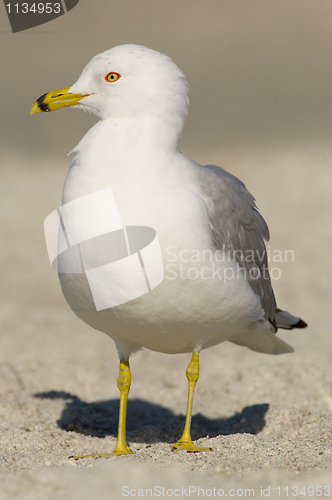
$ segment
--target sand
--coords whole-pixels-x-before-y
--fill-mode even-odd
[[[259,207],[269,224],[272,236],[269,251],[294,250],[295,262],[271,262],[270,267],[281,269],[281,277],[273,282],[279,306],[303,317],[309,324],[308,329],[279,333],[282,338],[295,347],[296,353],[279,356],[262,355],[228,343],[201,352],[201,373],[194,401],[193,436],[200,445],[212,447],[212,453],[194,454],[171,451],[170,444],[180,437],[184,421],[187,387],[185,372],[189,359],[187,355],[172,356],[146,351],[132,357],[132,381],[128,409],[128,440],[134,453],[129,456],[73,461],[71,455],[110,451],[115,447],[118,420],[117,354],[112,340],[81,322],[70,310],[62,297],[56,273],[50,268],[44,242],[43,219],[60,204],[61,191],[67,168],[67,158],[24,158],[9,152],[2,161],[0,228],[2,237],[0,372],[0,498],[48,499],[79,498],[119,499],[125,496],[152,496],[144,490],[151,487],[153,496],[190,496],[194,498],[210,495],[243,496],[285,498],[297,492],[300,498],[321,492],[307,487],[332,487],[332,384],[330,309],[332,291],[330,258],[331,240],[330,224],[332,203],[330,196],[332,149],[326,144],[297,144],[291,148],[197,152],[195,159],[218,163],[241,177],[256,197]],[[328,496],[328,489],[322,489],[322,496]],[[194,156],[195,150],[185,152]]]

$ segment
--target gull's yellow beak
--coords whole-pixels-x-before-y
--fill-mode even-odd
[[[32,107],[30,113],[31,115],[36,113],[53,111],[60,108],[68,106],[73,106],[79,104],[82,99],[90,94],[81,95],[83,94],[74,94],[69,92],[71,87],[67,87],[67,88],[56,90],[45,94],[38,98]]]

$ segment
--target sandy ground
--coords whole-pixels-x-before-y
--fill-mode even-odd
[[[195,160],[218,163],[239,176],[256,197],[259,207],[269,224],[272,235],[270,250],[294,250],[295,262],[271,262],[269,266],[281,268],[281,277],[273,282],[279,306],[303,317],[310,325],[306,330],[280,332],[280,336],[296,348],[295,353],[275,357],[261,354],[227,343],[201,353],[201,374],[194,401],[193,438],[203,445],[212,447],[212,452],[203,454],[173,453],[169,445],[179,437],[183,426],[187,389],[185,370],[189,360],[187,355],[169,356],[145,350],[132,358],[132,384],[128,408],[128,439],[134,455],[97,460],[88,458],[75,462],[70,455],[109,451],[114,448],[117,428],[118,392],[116,385],[118,358],[112,340],[82,323],[69,309],[62,297],[56,274],[49,266],[43,235],[43,219],[60,204],[62,186],[66,173],[68,159],[42,161],[6,155],[1,164],[1,253],[0,424],[0,498],[54,499],[81,498],[117,499],[126,496],[151,496],[144,488],[164,487],[159,496],[204,496],[197,488],[205,488],[206,496],[222,496],[249,496],[244,489],[252,488],[254,497],[286,498],[297,492],[304,498],[321,485],[325,498],[332,483],[332,383],[330,309],[332,295],[330,258],[331,238],[330,226],[332,202],[330,197],[332,149],[324,144],[309,144],[256,152],[240,150],[197,152]],[[158,489],[151,492],[158,497]]]

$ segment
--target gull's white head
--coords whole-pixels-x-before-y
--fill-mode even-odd
[[[188,85],[182,72],[168,56],[150,49],[143,46],[129,44],[117,46],[97,55],[87,64],[77,82],[70,87],[50,92],[40,97],[32,107],[31,114],[43,111],[52,111],[61,107],[70,106],[76,106],[94,114],[102,120],[124,121],[139,120],[143,125],[146,121],[157,126],[157,122],[173,127],[175,133],[181,134],[188,108]]]
[[[144,119],[144,116],[159,116],[167,119],[167,114],[173,121],[177,115],[183,122],[187,114],[188,102],[187,95],[188,85],[183,74],[170,58],[163,54],[142,46],[134,45],[121,45],[96,55],[84,69],[78,80],[70,89],[70,93],[77,94],[90,94],[81,101],[81,107],[102,119],[113,118],[117,119],[134,117]]]

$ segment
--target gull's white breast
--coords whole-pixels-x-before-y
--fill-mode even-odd
[[[127,346],[130,351],[142,346],[154,350],[168,353],[189,352],[196,348],[208,347],[255,328],[262,316],[262,309],[259,298],[254,294],[246,280],[241,275],[236,279],[224,281],[224,267],[231,268],[236,273],[238,268],[236,263],[225,258],[223,263],[220,252],[216,260],[211,228],[206,206],[195,183],[195,170],[200,167],[178,151],[162,154],[148,144],[144,147],[134,146],[139,143],[130,137],[127,145],[122,134],[112,140],[111,145],[108,136],[107,122],[99,122],[79,144],[65,183],[63,198],[63,204],[92,193],[111,188],[123,226],[148,226],[156,231],[162,253],[165,273],[164,280],[155,288],[134,300],[97,312],[85,274],[59,274],[63,293],[69,305],[80,318],[93,327],[111,336],[120,348]],[[192,255],[196,255],[196,260],[191,260]],[[108,216],[101,212],[100,217]]]

